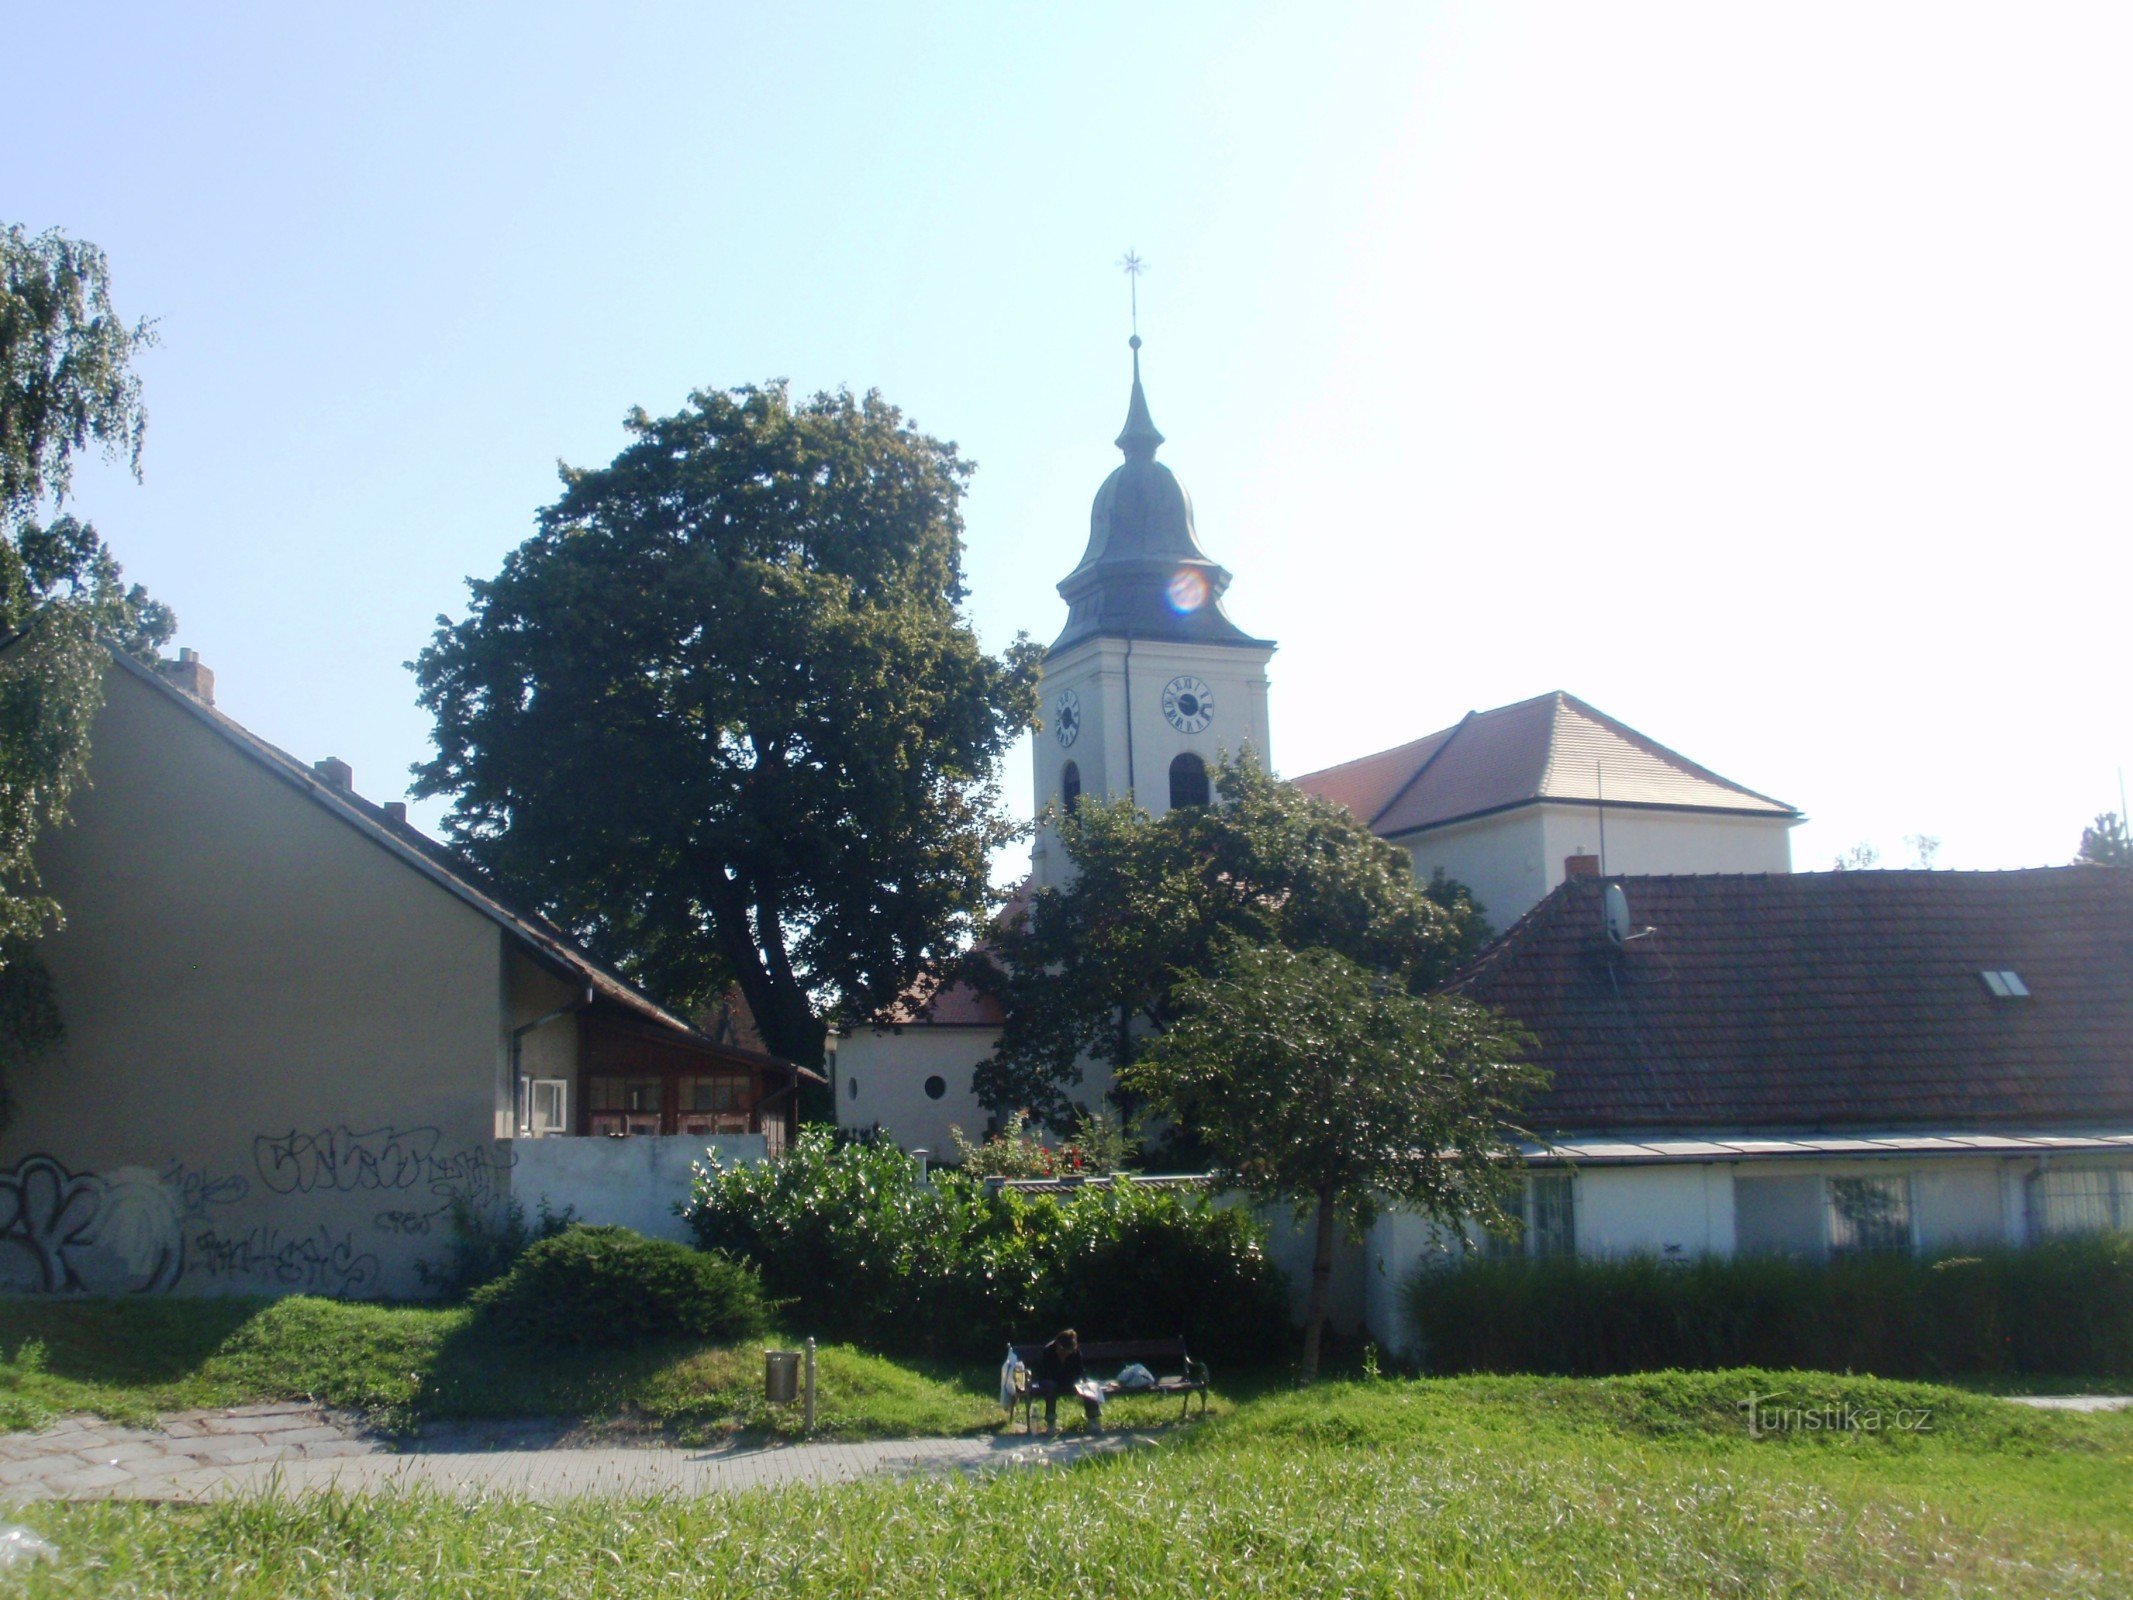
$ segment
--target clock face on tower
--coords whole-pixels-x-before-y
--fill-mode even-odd
[[[1055,703],[1054,727],[1057,739],[1062,747],[1071,747],[1077,740],[1081,727],[1081,714],[1078,696],[1072,689],[1061,692]]]
[[[1211,723],[1215,710],[1210,688],[1203,680],[1191,675],[1181,675],[1170,680],[1164,687],[1162,701],[1163,714],[1173,727],[1184,733],[1196,734],[1205,730]]]

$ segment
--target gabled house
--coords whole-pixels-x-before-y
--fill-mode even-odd
[[[2094,866],[2001,872],[1888,871],[1566,880],[1453,983],[1452,990],[1516,1018],[1532,1032],[1553,1084],[1531,1107],[1525,1252],[1672,1257],[1768,1252],[1818,1259],[1858,1250],[1943,1250],[2011,1244],[2092,1228],[2133,1228],[2133,874]],[[1400,1337],[1391,1299],[1400,1277],[1444,1245],[1418,1218],[1384,1222],[1367,1244],[1367,1318],[1387,1339]]]
[[[600,1135],[753,1136],[778,1149],[792,1132],[799,1070],[760,1051],[711,1039],[592,960],[551,925],[508,906],[469,865],[407,824],[403,807],[366,802],[339,761],[304,764],[214,709],[212,677],[190,652],[162,674],[113,653],[74,819],[39,842],[38,864],[67,921],[40,943],[66,1027],[62,1044],[11,1072],[12,1119],[0,1133],[0,1287],[26,1289],[294,1291],[401,1296],[422,1290],[417,1262],[442,1255],[454,1202],[537,1201],[526,1185],[532,1146],[612,1144]]]
[[[1491,710],[1470,712],[1456,724],[1403,745],[1299,777],[1294,783],[1306,792],[1343,806],[1380,836],[1407,849],[1424,881],[1441,872],[1468,885],[1496,928],[1508,927],[1568,876],[1600,873],[1789,872],[1789,829],[1803,819],[1798,809],[1721,777],[1567,693],[1559,691]]]

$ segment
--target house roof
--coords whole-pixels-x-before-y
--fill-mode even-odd
[[[1539,1039],[1538,1061],[1553,1071],[1553,1086],[1527,1110],[1528,1126],[1547,1134],[1603,1130],[2058,1129],[2133,1127],[2133,873],[2094,866],[1983,873],[1906,871],[1619,878],[1634,925],[1652,930],[1617,946],[1603,931],[1604,880],[1569,878],[1448,986],[1525,1024]],[[1984,973],[2017,973],[2026,996],[1996,997]]]
[[[122,650],[109,652],[118,667],[219,736],[261,768],[407,866],[493,922],[537,960],[567,979],[586,985],[607,1007],[721,1053],[787,1069],[792,1065],[772,1056],[713,1040],[659,1005],[592,959],[552,923],[504,904],[472,863],[348,789],[326,782],[311,766],[255,734],[213,706],[178,687]]]
[[[1729,812],[1798,820],[1796,808],[1723,778],[1566,693],[1559,691],[1488,711],[1470,713],[1457,724],[1404,745],[1296,778],[1297,788],[1344,806],[1382,836],[1394,837],[1540,801],[1599,806]]]
[[[913,1026],[979,1028],[997,1030],[1005,1024],[1004,1006],[996,993],[959,978],[944,984],[936,972],[923,973],[908,991],[869,1022],[876,1031]],[[1013,922],[1028,912],[1032,882],[1025,878],[1013,889],[994,918],[994,928]],[[993,950],[990,938],[975,942],[968,955],[979,958]]]

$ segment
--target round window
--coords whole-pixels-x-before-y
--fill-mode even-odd
[[[859,1087],[855,1077],[847,1076],[846,1081],[848,1099],[856,1100],[859,1091]]]
[[[947,1086],[944,1078],[938,1075],[931,1075],[925,1081],[923,1087],[925,1093],[929,1099],[936,1100],[943,1098]]]

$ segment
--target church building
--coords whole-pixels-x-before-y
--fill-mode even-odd
[[[1268,666],[1276,645],[1239,627],[1224,606],[1232,575],[1200,545],[1189,494],[1157,454],[1162,442],[1143,390],[1137,334],[1126,423],[1115,442],[1125,459],[1097,489],[1082,557],[1057,587],[1069,613],[1043,664],[1041,728],[1034,740],[1035,837],[1030,882],[1037,889],[1061,884],[1068,862],[1042,817],[1088,797],[1130,796],[1152,815],[1210,799],[1210,772],[1221,754],[1247,751],[1271,766]],[[1411,853],[1424,880],[1440,870],[1470,886],[1496,928],[1507,928],[1568,876],[1613,872],[1789,872],[1789,830],[1802,815],[1791,806],[1728,781],[1564,693],[1466,716],[1457,726],[1296,780],[1309,792],[1341,805]],[[992,997],[954,988],[902,1017],[833,1037],[832,1077],[840,1126],[881,1129],[904,1147],[938,1155],[952,1148],[952,1128],[977,1141],[992,1120],[971,1091],[973,1069],[992,1052],[1002,1018]],[[1092,1107],[1108,1085],[1094,1075],[1081,1086]]]

